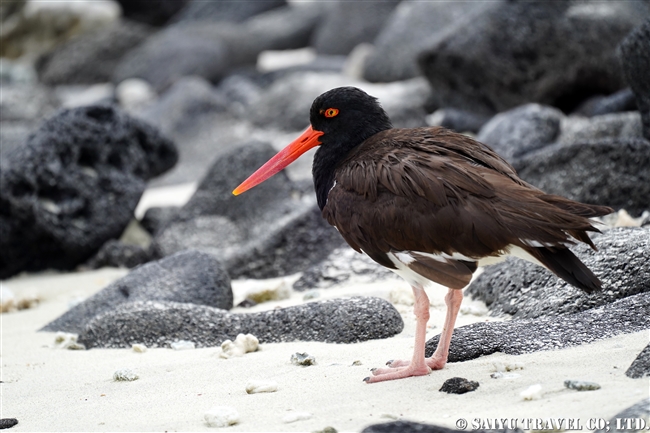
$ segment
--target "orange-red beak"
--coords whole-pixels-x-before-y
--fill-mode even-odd
[[[238,195],[246,191],[263,182],[279,172],[297,159],[303,154],[309,150],[321,144],[319,137],[325,133],[313,129],[310,125],[303,134],[279,152],[238,186],[233,192],[234,195]]]

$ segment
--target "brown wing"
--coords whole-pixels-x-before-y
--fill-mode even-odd
[[[610,208],[580,204],[557,196],[548,195],[519,179],[511,166],[486,146],[468,137],[441,128],[390,129],[375,135],[353,151],[338,167],[335,174],[336,183],[330,192],[322,215],[336,227],[348,243],[358,251],[362,250],[381,264],[394,268],[386,253],[393,251],[414,251],[435,254],[459,254],[472,259],[501,254],[510,244],[528,248],[532,245],[557,246],[562,248],[574,238],[592,244],[585,231],[596,231],[585,216],[601,215],[611,212]]]

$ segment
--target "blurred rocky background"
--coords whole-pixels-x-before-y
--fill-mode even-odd
[[[314,97],[336,86],[354,85],[378,97],[398,128],[438,125],[476,136],[512,163],[525,180],[547,191],[589,203],[608,205],[621,212],[605,221],[611,224],[645,226],[650,221],[650,1],[495,1],[487,2],[355,1],[306,2],[275,0],[258,2],[159,0],[154,8],[147,0],[48,2],[21,0],[0,5],[0,62],[0,279],[26,271],[124,266],[130,268],[192,249],[216,258],[230,278],[271,278],[309,270],[296,289],[320,286],[343,265],[342,274],[354,273],[355,265],[365,276],[373,263],[335,260],[349,254],[340,236],[321,219],[312,190],[309,155],[256,189],[234,198],[231,190],[308,125],[308,110]],[[180,191],[184,194],[175,207],[142,204],[150,192],[169,199]]]

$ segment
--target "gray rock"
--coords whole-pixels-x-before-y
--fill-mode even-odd
[[[0,121],[39,121],[43,117],[50,115],[59,107],[60,103],[52,90],[44,86],[31,84],[25,85],[20,84],[18,85],[2,85],[2,93],[0,96]]]
[[[594,116],[590,118],[571,116],[562,119],[561,132],[556,141],[561,144],[572,144],[594,140],[609,139],[626,139],[643,138],[642,133],[641,118],[638,112],[625,112]]]
[[[124,17],[134,21],[140,22],[154,26],[161,26],[167,22],[187,4],[190,0],[157,0],[154,8],[149,0],[117,0],[121,7]]]
[[[646,376],[650,376],[650,344],[648,344],[639,354],[633,362],[628,369],[625,374],[629,377],[634,378],[640,378]]]
[[[33,123],[28,121],[9,121],[0,123],[0,160],[4,159],[13,149],[20,147],[26,144],[28,136],[35,127]]]
[[[607,139],[573,143],[567,146],[549,146],[513,161],[513,165],[521,178],[550,194],[557,194],[580,202],[605,205],[618,209],[625,208],[633,217],[650,208],[650,142],[640,139],[627,139]]]
[[[145,213],[140,221],[140,225],[149,233],[154,236],[165,227],[168,221],[172,220],[178,213],[180,207],[176,206],[170,206],[166,207],[154,207],[147,209]]]
[[[418,56],[422,51],[435,45],[436,41],[441,39],[454,28],[464,26],[490,6],[488,2],[475,3],[461,2],[424,2],[413,0],[405,0],[400,3],[374,41],[375,49],[365,61],[363,68],[363,77],[367,80],[373,82],[389,82],[409,79],[421,75],[420,69],[417,63]]]
[[[452,337],[449,355],[449,362],[465,361],[498,352],[515,355],[546,350],[553,350],[580,345],[622,334],[637,332],[650,329],[650,292],[646,292],[624,298],[604,306],[572,314],[534,319],[525,319],[500,322],[481,322],[456,328]],[[439,341],[439,334],[426,342],[426,356],[432,356]]]
[[[189,75],[197,75],[215,83],[237,68],[256,64],[258,55],[263,51],[299,48],[306,45],[320,15],[320,9],[313,7],[287,7],[272,10],[254,17],[239,25],[224,22],[217,25],[209,21],[191,22],[183,21],[165,29],[150,38],[144,43],[127,54],[118,67],[112,80],[119,82],[127,78],[138,77],[146,80],[160,93],[181,77]],[[208,5],[213,2],[196,2]],[[247,2],[261,4],[265,2]]]
[[[629,34],[619,46],[619,54],[625,78],[635,95],[637,106],[642,115],[643,123],[643,132],[646,139],[650,140],[650,84],[647,78],[648,70],[650,70],[650,20],[646,20],[645,22]]]
[[[129,244],[113,239],[105,243],[95,255],[82,266],[91,269],[99,269],[103,267],[114,267],[133,268],[159,258],[154,249],[143,248],[142,246]]]
[[[204,116],[209,116],[216,113],[223,113],[227,111],[227,100],[213,88],[209,82],[198,76],[188,76],[179,79],[153,103],[142,110],[139,117],[160,128],[162,132],[172,137],[176,134],[182,134],[186,130],[196,129]],[[183,154],[181,146],[181,159]]]
[[[194,23],[198,21],[208,21],[212,23],[220,23],[225,22],[236,23],[240,23],[256,15],[266,11],[286,5],[286,0],[252,1],[241,1],[235,2],[227,0],[212,0],[207,2],[200,0],[190,0],[188,4],[172,20],[173,23]]]
[[[326,259],[319,263],[308,268],[297,281],[293,285],[294,290],[303,291],[318,288],[327,288],[344,284],[352,279],[356,282],[361,283],[369,283],[386,279],[400,279],[397,275],[386,268],[376,263],[366,255],[358,253],[350,247],[344,246],[332,251]]]
[[[461,110],[452,108],[443,108],[437,110],[427,117],[427,123],[432,126],[441,126],[455,131],[460,133],[471,132],[476,134],[490,119],[490,117],[465,110]]]
[[[178,79],[159,99],[142,110],[138,116],[158,127],[179,145],[179,163],[164,176],[152,183],[153,186],[170,185],[189,182],[197,182],[203,177],[215,159],[225,152],[230,151],[250,135],[251,127],[230,113],[228,99],[203,78],[192,76]]]
[[[595,430],[594,433],[639,433],[647,431],[650,424],[650,398],[646,398],[638,403],[618,413],[612,418],[609,421],[608,429],[603,429]]]
[[[616,57],[616,45],[650,13],[650,6],[640,2],[509,2],[489,3],[486,11],[474,17],[470,25],[458,26],[420,55],[419,64],[431,84],[439,106],[461,108],[490,113],[500,112],[527,102],[536,102],[557,107],[569,112],[590,96],[615,92],[625,86]]]
[[[49,85],[70,84],[90,84],[110,82],[114,71],[121,58],[129,51],[141,43],[153,33],[153,29],[143,24],[126,21],[118,21],[112,25],[94,32],[78,36],[41,57],[37,63],[37,68],[41,82]]]
[[[560,110],[538,104],[531,103],[500,113],[487,122],[481,129],[477,137],[478,140],[488,145],[503,157],[509,161],[554,142],[559,135],[561,122],[564,116]]]
[[[282,228],[262,239],[257,239],[243,246],[241,250],[225,261],[232,278],[268,278],[292,274],[306,270],[311,266],[325,259],[331,251],[345,243],[340,234],[323,219],[320,209],[314,204],[285,223]]]
[[[408,421],[396,421],[387,423],[371,425],[365,428],[360,433],[457,433],[459,430],[447,428],[441,426],[425,424]],[[492,430],[476,429],[472,428],[471,431],[479,433],[497,432],[502,433],[523,433],[523,430],[519,429],[496,429]],[[496,421],[487,419],[486,421]]]
[[[18,424],[18,420],[15,418],[4,418],[0,419],[0,429],[5,429],[10,428]]]
[[[75,306],[58,318],[43,327],[40,331],[61,331],[79,333],[92,321],[102,314],[115,311],[137,302],[162,301],[185,303],[208,308],[226,310],[232,308],[233,296],[229,276],[218,261],[209,255],[195,251],[189,250],[136,268],[124,277],[116,281],[83,302]],[[133,341],[143,343],[144,341]]]
[[[328,10],[323,20],[314,33],[312,40],[312,44],[318,53],[334,55],[348,55],[354,47],[361,43],[373,41],[401,0],[393,0],[378,2],[349,2],[337,0]]]
[[[402,332],[403,324],[401,316],[390,303],[380,298],[368,297],[352,297],[303,304],[296,306],[254,313],[233,314],[213,307],[167,301],[126,303],[96,318],[86,326],[79,338],[88,348],[99,347],[129,347],[134,343],[141,343],[151,347],[168,347],[172,341],[187,340],[195,342],[197,347],[217,347],[227,339],[234,340],[239,333],[252,334],[262,343],[293,341],[319,341],[333,343],[350,343],[390,337]]]
[[[479,387],[479,383],[475,381],[470,381],[464,378],[457,377],[453,377],[445,381],[439,391],[444,392],[450,394],[463,394],[468,392],[475,391]]]
[[[563,385],[567,388],[579,391],[588,391],[601,389],[601,387],[598,383],[585,381],[575,380],[565,380]]]
[[[338,74],[328,73],[294,73],[277,80],[265,90],[260,99],[251,109],[249,113],[251,121],[258,126],[293,131],[304,129],[309,125],[309,110],[315,98],[326,91],[336,87],[347,86],[353,86],[361,88],[378,99],[390,117],[395,127],[417,127],[426,125],[424,106],[430,94],[427,83],[422,78],[387,84],[376,84],[364,83]],[[282,117],[276,114],[283,113]]]
[[[630,88],[625,88],[607,96],[595,96],[590,98],[578,107],[572,114],[577,115],[581,115],[591,117],[606,114],[629,111],[634,111],[638,110],[635,100],[634,94]]]
[[[177,161],[177,153],[173,143],[164,137],[153,127],[130,117],[110,106],[90,106],[62,111],[42,124],[29,138],[25,145],[16,149],[1,159],[0,186],[0,278],[5,278],[23,270],[35,271],[49,268],[70,269],[87,259],[99,249],[107,240],[119,237],[128,223],[149,179],[169,169]]]
[[[555,316],[576,313],[605,305],[620,299],[644,292],[650,292],[650,230],[642,228],[618,228],[605,231],[602,235],[596,234],[590,235],[599,251],[595,252],[586,245],[581,244],[571,248],[582,262],[598,276],[602,283],[603,290],[588,294],[572,286],[541,267],[523,260],[510,258],[505,262],[490,266],[470,284],[465,293],[473,298],[484,301],[493,315],[509,315],[515,318],[534,318]]]
[[[340,237],[322,218],[316,209],[313,198],[302,199],[285,173],[281,172],[260,185],[237,197],[232,195],[232,190],[241,182],[275,154],[275,150],[268,143],[254,142],[233,150],[216,161],[189,201],[155,238],[155,244],[164,256],[186,248],[196,248],[214,255],[222,260],[232,277],[266,278],[295,273],[325,258],[333,248],[342,244]]]
[[[230,67],[231,57],[228,45],[221,37],[221,32],[212,25],[178,25],[165,29],[150,37],[145,42],[128,52],[118,64],[113,75],[113,80],[116,84],[128,78],[141,78],[150,83],[158,92],[162,92],[183,76],[196,75],[215,82],[222,78]]]

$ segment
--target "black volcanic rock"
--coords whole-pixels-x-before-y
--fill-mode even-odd
[[[315,31],[312,38],[312,45],[319,54],[340,55],[348,55],[354,47],[363,42],[368,43],[372,42],[401,0],[393,0],[378,2],[349,2],[340,0],[333,3],[328,10],[321,23]]]
[[[639,378],[647,376],[650,376],[650,344],[648,344],[639,354],[633,362],[628,369],[625,374],[629,377],[634,378]]]
[[[607,428],[603,429],[595,430],[594,433],[641,433],[647,431],[647,421],[650,417],[650,398],[645,398],[639,402],[619,412],[610,419]],[[646,421],[645,424],[639,422],[641,421]]]
[[[363,78],[372,82],[387,82],[405,80],[421,75],[421,71],[417,62],[418,55],[423,51],[433,46],[454,28],[462,28],[470,24],[474,18],[493,6],[494,2],[425,2],[414,0],[404,0],[396,8],[373,42],[375,48],[364,62],[363,69]]]
[[[172,19],[173,23],[193,23],[199,21],[207,21],[211,23],[219,23],[223,22],[236,23],[240,23],[258,14],[286,5],[286,0],[248,1],[212,0],[211,1],[195,0],[190,0],[186,6]]]
[[[564,117],[563,113],[556,108],[530,103],[499,114],[490,119],[481,129],[477,137],[478,140],[488,145],[501,156],[509,161],[554,142],[560,133],[561,122]]]
[[[253,334],[262,343],[293,341],[318,341],[334,343],[350,343],[392,337],[403,330],[402,317],[388,301],[373,297],[351,297],[315,302],[284,308],[254,313],[233,314],[216,308],[192,304],[164,301],[157,302],[151,301],[124,304],[94,319],[79,336],[79,342],[89,347],[129,347],[134,343],[142,343],[150,347],[168,347],[173,341],[186,340],[194,342],[197,347],[217,347],[227,339],[234,340],[238,334]]]
[[[142,246],[129,244],[123,242],[119,240],[112,239],[105,243],[93,257],[81,266],[86,268],[97,269],[104,267],[124,267],[130,269],[146,263],[158,258],[154,249],[143,248]]]
[[[603,234],[592,234],[591,236],[599,251],[593,251],[584,243],[571,248],[581,260],[601,280],[603,290],[588,294],[560,279],[542,267],[520,259],[510,258],[505,262],[487,267],[465,291],[466,295],[484,301],[493,315],[510,315],[515,318],[534,318],[555,316],[576,313],[596,307],[602,306],[623,298],[650,291],[650,230],[642,228],[618,228],[606,230]]]
[[[648,79],[648,72],[650,69],[650,18],[628,35],[619,46],[619,55],[626,80],[634,92],[637,106],[642,115],[644,135],[646,139],[650,140],[650,82]]]
[[[155,236],[154,244],[162,254],[167,255],[188,248],[196,248],[214,255],[220,259],[233,277],[266,278],[296,273],[324,259],[332,249],[342,244],[341,236],[323,220],[315,205],[313,197],[301,198],[300,193],[284,172],[279,173],[261,184],[237,197],[232,195],[232,190],[242,181],[273,156],[276,152],[268,143],[253,142],[232,150],[214,163],[190,200]]]
[[[222,78],[230,66],[231,56],[228,45],[224,42],[220,36],[219,30],[207,25],[178,25],[163,30],[152,36],[143,43],[128,52],[117,65],[113,74],[113,82],[118,83],[128,78],[140,78],[150,83],[158,92],[162,92],[183,76],[196,75],[215,82]]]
[[[218,261],[211,256],[197,251],[188,250],[136,268],[124,277],[114,282],[96,294],[75,306],[58,318],[43,327],[40,331],[61,331],[79,333],[93,320],[98,316],[118,309],[127,304],[150,301],[169,301],[187,303],[225,310],[232,308],[233,298],[229,276]]]
[[[475,381],[470,381],[464,378],[457,377],[453,377],[445,381],[439,391],[444,392],[451,394],[463,394],[468,392],[475,391],[479,387],[479,383]]]
[[[174,144],[149,125],[130,117],[110,106],[90,106],[62,111],[42,124],[29,138],[27,143],[2,158],[0,176],[0,278],[6,278],[23,270],[32,271],[50,268],[71,269],[91,256],[108,240],[119,237],[128,223],[149,179],[167,170],[176,163],[177,153]]]
[[[535,319],[524,319],[501,322],[481,322],[456,328],[452,337],[449,355],[449,362],[465,361],[498,352],[515,355],[546,350],[553,350],[580,345],[622,334],[637,332],[650,329],[650,292],[646,292],[624,298],[604,306],[573,314]],[[426,356],[432,355],[439,342],[439,334],[426,342]]]
[[[371,258],[364,254],[360,254],[348,246],[342,246],[333,250],[326,259],[319,263],[309,267],[293,285],[294,290],[301,291],[326,288],[344,284],[351,279],[356,283],[369,283],[381,280],[390,279],[400,279],[397,275],[391,271],[375,262]]]
[[[143,24],[126,21],[118,21],[111,26],[78,36],[41,57],[37,64],[40,80],[47,85],[72,84],[91,84],[109,82],[118,63],[125,54],[141,43],[153,33],[153,29]]]
[[[153,8],[150,0],[117,0],[121,7],[125,18],[139,22],[145,23],[154,26],[162,26],[167,22],[187,4],[190,0],[157,0]]]
[[[448,106],[492,113],[500,112],[527,102],[536,102],[557,107],[568,113],[590,96],[611,93],[626,87],[616,57],[616,45],[650,13],[650,5],[642,2],[506,2],[493,3],[484,13],[475,16],[470,25],[458,26],[420,55],[419,64],[431,84],[440,107]],[[644,68],[639,68],[639,79],[642,80]]]
[[[365,428],[360,433],[457,433],[461,430],[452,429],[445,427],[407,421],[396,421],[387,423],[371,425]],[[510,429],[488,430],[471,428],[473,429],[471,431],[478,433],[523,433],[523,430],[519,429],[514,430]]]
[[[625,209],[631,214],[637,216],[650,207],[650,142],[642,139],[623,138],[619,139],[605,139],[574,143],[570,145],[548,146],[536,152],[532,152],[520,159],[513,161],[513,165],[521,178],[548,193],[560,195],[584,203],[607,205],[617,209]]]

